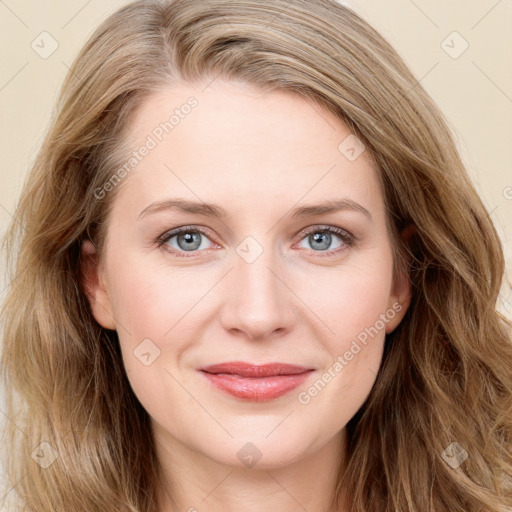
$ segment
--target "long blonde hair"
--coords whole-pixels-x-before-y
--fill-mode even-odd
[[[94,194],[120,167],[126,156],[124,143],[127,127],[134,111],[152,91],[179,81],[210,81],[220,76],[248,82],[267,90],[284,90],[300,94],[335,113],[362,140],[378,164],[395,249],[395,271],[406,269],[413,286],[413,300],[400,326],[387,336],[381,369],[369,397],[347,426],[347,467],[341,472],[332,510],[346,509],[352,512],[511,512],[512,503],[512,348],[509,321],[495,309],[505,266],[501,243],[489,215],[469,179],[444,116],[392,47],[356,13],[332,0],[138,0],[117,11],[98,28],[77,57],[63,85],[55,118],[27,179],[16,214],[5,239],[11,283],[2,311],[4,329],[1,368],[7,395],[6,424],[7,470],[13,490],[33,512],[154,512],[159,474],[148,416],[131,389],[125,373],[116,333],[102,328],[92,316],[81,278],[80,245],[87,237],[94,241],[101,255],[109,210],[116,190],[99,199]],[[398,234],[408,225],[415,231],[407,244]],[[457,465],[447,464],[446,453],[464,454]],[[35,464],[39,450],[50,465]],[[341,503],[341,488],[348,492],[349,502]]]

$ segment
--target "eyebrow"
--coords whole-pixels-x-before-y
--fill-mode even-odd
[[[220,206],[212,203],[197,202],[180,199],[169,199],[152,203],[141,211],[138,217],[140,219],[150,214],[168,210],[176,210],[181,212],[223,219],[228,217],[226,210]],[[371,213],[360,204],[348,198],[331,200],[321,203],[302,206],[295,208],[286,216],[292,218],[300,218],[324,214],[334,213],[340,211],[355,211],[364,214],[369,220],[373,220]]]

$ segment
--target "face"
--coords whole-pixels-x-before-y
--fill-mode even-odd
[[[369,395],[381,362],[385,336],[399,324],[409,304],[410,287],[407,279],[392,280],[392,245],[386,226],[384,200],[374,163],[350,130],[328,111],[290,92],[263,92],[248,85],[218,79],[207,88],[183,84],[158,92],[141,106],[130,127],[129,140],[136,162],[118,183],[101,260],[95,259],[93,245],[85,242],[83,250],[88,262],[85,270],[93,314],[102,327],[117,330],[128,379],[138,399],[150,415],[157,444],[181,446],[219,462],[242,467],[246,451],[260,458],[259,467],[281,467],[313,454],[339,435]]]

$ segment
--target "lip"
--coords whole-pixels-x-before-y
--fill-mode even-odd
[[[295,388],[305,381],[314,370],[306,367],[279,362],[259,365],[243,362],[227,362],[198,369],[213,386],[236,397],[252,401],[268,401],[282,396]]]

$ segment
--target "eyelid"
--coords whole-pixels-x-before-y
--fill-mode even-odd
[[[332,232],[343,238],[356,240],[356,237],[350,232],[345,229],[336,226],[330,225],[326,225],[316,224],[306,228],[299,233],[303,237],[313,232],[319,232],[323,231]]]

